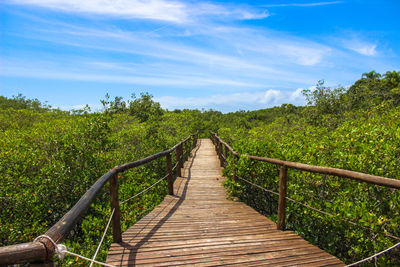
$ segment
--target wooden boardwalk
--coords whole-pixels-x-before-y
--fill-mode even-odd
[[[276,224],[243,203],[226,200],[226,192],[221,184],[223,180],[219,163],[213,144],[209,139],[200,139],[197,146],[193,151],[193,157],[186,163],[182,176],[176,179],[174,186],[175,196],[167,196],[162,203],[128,230],[122,234],[122,244],[112,244],[107,257],[107,263],[119,266],[132,266],[136,265],[161,266],[195,265],[206,266],[231,265],[244,266],[344,266],[342,262],[335,257],[312,245],[291,231],[282,231],[276,230]]]

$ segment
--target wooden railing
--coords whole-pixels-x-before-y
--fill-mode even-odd
[[[215,133],[210,132],[210,138],[216,147],[216,150],[221,163],[221,168],[227,161],[229,153],[232,155],[233,180],[237,182],[236,169],[236,162],[240,156],[245,156],[252,160],[266,162],[280,166],[279,198],[278,203],[278,213],[277,230],[283,230],[285,225],[286,196],[287,180],[287,172],[289,168],[321,174],[325,174],[352,179],[360,182],[364,182],[396,189],[400,190],[400,180],[388,178],[352,171],[336,168],[317,166],[294,162],[270,158],[241,154],[233,150],[231,146],[225,142]]]
[[[166,170],[168,185],[168,194],[174,195],[173,181],[172,154],[175,151],[177,160],[176,171],[177,176],[181,176],[181,168],[183,168],[184,160],[189,157],[191,149],[196,145],[198,137],[198,133],[188,136],[185,140],[181,141],[172,148],[147,157],[136,161],[117,166],[112,169],[99,178],[79,200],[64,216],[44,234],[49,237],[57,244],[62,242],[69,234],[73,227],[77,224],[78,220],[82,217],[104,185],[109,181],[110,187],[110,196],[111,208],[115,210],[112,219],[112,223],[113,241],[117,243],[121,242],[121,238],[120,207],[118,187],[117,174],[142,165],[162,157],[166,157]],[[44,238],[33,242],[0,247],[0,266],[14,264],[33,262],[46,262],[52,258],[56,249],[53,243]]]

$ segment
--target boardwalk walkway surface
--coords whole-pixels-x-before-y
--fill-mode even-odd
[[[193,157],[186,163],[182,176],[177,178],[174,185],[175,196],[167,196],[161,204],[122,235],[122,244],[112,244],[107,257],[107,263],[119,266],[131,266],[135,265],[162,266],[194,265],[207,266],[229,265],[246,266],[345,266],[342,262],[335,257],[312,245],[291,231],[282,231],[276,230],[276,224],[243,203],[226,200],[226,193],[221,183],[223,179],[214,146],[209,139],[199,139],[198,145],[193,151]]]

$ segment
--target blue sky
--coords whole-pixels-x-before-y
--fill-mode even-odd
[[[107,92],[113,97],[121,96],[128,100],[132,93],[149,92],[165,108],[211,108],[223,111],[251,110],[289,103],[300,105],[305,103],[300,90],[314,86],[322,78],[328,86],[350,85],[364,73],[373,70],[383,73],[390,70],[400,70],[400,0],[373,1],[365,0],[322,1],[314,0],[239,1],[119,0],[1,0],[0,8],[0,95],[11,97],[20,93],[30,98],[37,98],[61,109],[81,108],[87,103],[95,110],[100,108],[100,101]]]

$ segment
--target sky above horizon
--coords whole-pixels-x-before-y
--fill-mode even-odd
[[[60,109],[78,109],[88,104],[95,110],[101,109],[100,101],[108,92],[112,97],[121,96],[127,101],[133,93],[149,92],[166,109],[216,109],[224,112],[265,108],[288,103],[299,105],[306,104],[300,91],[315,85],[318,80],[324,80],[326,85],[333,87],[351,85],[364,73],[374,70],[381,73],[400,69],[400,0],[367,0],[317,1],[308,0],[244,1],[116,0],[2,0],[0,6],[0,95],[9,97],[21,93],[29,98],[36,98]]]

